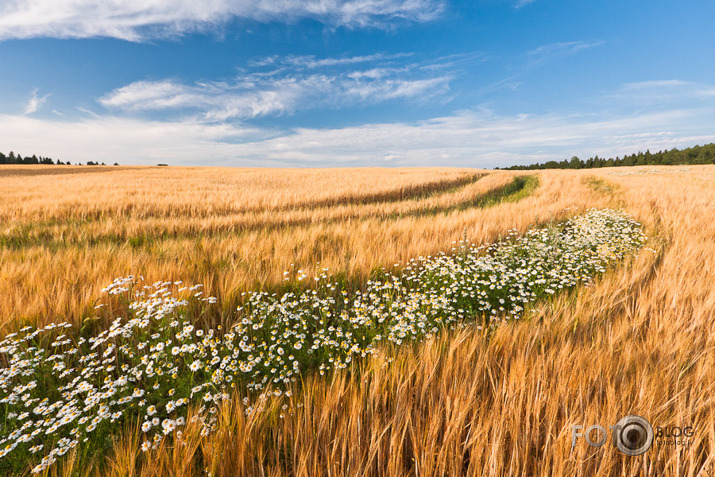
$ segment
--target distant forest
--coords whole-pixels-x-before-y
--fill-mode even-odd
[[[682,150],[674,149],[651,153],[649,150],[626,156],[606,159],[597,156],[583,160],[574,155],[570,160],[556,161],[549,161],[542,164],[521,165],[508,167],[503,169],[510,170],[560,169],[578,169],[627,166],[656,165],[682,165],[715,164],[715,142],[702,146],[696,146]]]
[[[70,161],[63,162],[60,160],[55,161],[48,157],[39,157],[35,155],[23,157],[21,154],[16,154],[12,151],[7,155],[1,152],[0,153],[0,165],[5,164],[21,164],[30,165],[34,164],[53,165],[71,165]],[[95,162],[91,161],[87,161],[87,165],[107,165],[104,163]],[[77,163],[77,165],[82,165],[81,163]],[[117,162],[113,165],[119,165]]]

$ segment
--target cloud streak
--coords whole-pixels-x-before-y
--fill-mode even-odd
[[[685,107],[696,107],[715,101],[715,85],[674,79],[670,80],[656,80],[628,83],[624,84],[620,89],[606,98],[621,106],[660,109],[668,109],[676,106]]]
[[[45,37],[60,38],[78,38],[109,37],[132,41],[143,41],[154,38],[172,37],[191,32],[210,30],[233,19],[245,19],[263,22],[293,22],[307,17],[332,26],[343,26],[351,28],[385,27],[397,21],[422,22],[434,19],[444,10],[443,0],[206,0],[199,1],[187,0],[6,0],[0,3],[0,39]]]
[[[413,56],[412,53],[389,54],[379,53],[361,56],[330,58],[318,58],[313,55],[308,55],[298,56],[294,55],[284,56],[274,56],[252,61],[249,66],[256,67],[268,66],[275,67],[285,67],[309,69],[353,65],[368,63],[391,61]]]
[[[523,8],[525,6],[535,2],[537,0],[517,0],[515,6],[513,6],[517,9]]]
[[[526,59],[520,66],[516,68],[516,72],[507,77],[494,82],[477,90],[482,95],[502,89],[516,90],[523,83],[522,78],[528,74],[553,62],[578,53],[581,51],[596,47],[604,44],[606,42],[600,41],[580,41],[556,42],[543,45],[526,52]]]
[[[40,97],[38,95],[38,89],[34,89],[30,98],[24,109],[24,114],[26,115],[31,114],[39,110],[44,104],[51,93]]]
[[[579,52],[580,51],[603,45],[605,41],[594,41],[590,42],[582,41],[572,41],[570,42],[556,42],[540,46],[528,52],[529,55],[535,57],[549,57],[564,56]]]

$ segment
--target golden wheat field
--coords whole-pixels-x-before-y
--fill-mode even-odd
[[[381,351],[329,376],[305,375],[286,398],[262,400],[248,415],[240,398],[223,403],[214,433],[202,437],[200,426],[187,420],[180,443],[168,440],[149,452],[141,452],[140,423],[126,422],[105,454],[82,459],[73,451],[44,473],[49,475],[184,476],[317,476],[567,475],[588,476],[704,476],[715,472],[715,166],[627,167],[584,170],[523,172],[459,169],[346,169],[298,170],[142,167],[6,166],[0,168],[0,324],[2,336],[27,324],[35,326],[65,320],[81,328],[87,323],[108,325],[113,317],[96,307],[103,288],[115,278],[131,274],[153,280],[175,280],[205,284],[205,294],[218,298],[217,308],[206,319],[211,326],[231,326],[243,292],[250,290],[277,292],[296,285],[283,272],[302,270],[308,278],[325,267],[355,290],[376,270],[402,267],[409,259],[448,250],[457,241],[492,242],[514,229],[520,232],[596,208],[622,209],[643,224],[648,240],[645,248],[586,287],[580,287],[529,307],[524,319],[485,331],[469,325],[446,331],[420,344],[382,347]],[[693,428],[688,445],[655,444],[644,455],[625,456],[612,446],[590,447],[582,440],[572,447],[572,426],[609,425],[630,414],[642,415],[658,428]]]

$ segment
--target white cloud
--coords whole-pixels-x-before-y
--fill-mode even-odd
[[[284,56],[272,56],[251,62],[250,65],[254,67],[266,66],[281,67],[303,68],[310,69],[339,66],[353,65],[365,63],[381,62],[399,59],[414,56],[410,53],[391,54],[375,53],[377,54],[359,56],[330,58],[317,58],[313,55],[306,55],[298,56],[294,55]]]
[[[51,94],[52,93],[39,97],[37,94],[39,89],[34,89],[30,98],[24,109],[24,114],[28,115],[33,113],[39,110],[43,105]]]
[[[175,110],[181,113],[191,112],[200,114],[204,120],[216,121],[234,118],[243,119],[290,113],[300,109],[333,108],[410,98],[422,101],[448,91],[451,76],[443,72],[439,76],[421,71],[419,65],[394,66],[381,63],[376,67],[371,63],[367,69],[342,71],[347,64],[372,62],[382,56],[374,55],[370,57],[336,58],[318,59],[311,57],[272,58],[255,63],[263,65],[269,64],[277,69],[255,72],[238,76],[231,81],[184,84],[172,80],[150,81],[138,81],[117,89],[99,99],[100,103],[107,108],[118,108],[128,112],[170,110]]]
[[[698,98],[715,98],[715,85],[678,80],[654,80],[652,81],[647,81],[631,83],[626,83],[619,92],[625,94],[639,92],[659,96],[663,95],[678,96],[688,96]]]
[[[333,26],[362,27],[385,26],[396,20],[414,21],[418,22],[432,20],[444,10],[443,0],[200,0],[5,0],[0,3],[0,39],[44,37],[69,38],[112,37],[132,41],[175,36],[188,32],[211,29],[234,18],[262,21],[294,21],[304,18],[311,18]]]
[[[77,107],[77,110],[96,119],[101,119],[101,116],[93,111],[90,110],[86,108],[81,107]]]
[[[572,41],[570,42],[556,42],[540,46],[528,52],[529,55],[542,57],[547,56],[549,57],[566,55],[578,52],[579,51],[603,45],[606,42],[600,41],[594,41],[590,42],[582,41]]]
[[[112,117],[88,118],[80,121],[44,120],[21,116],[0,116],[0,143],[9,149],[20,150],[76,162],[90,160],[110,163],[133,164],[169,163],[174,165],[287,166],[427,166],[431,165],[489,167],[567,158],[575,154],[581,157],[621,155],[639,151],[691,146],[715,141],[715,134],[708,125],[715,123],[715,108],[702,107],[611,117],[605,114],[579,115],[532,115],[498,116],[486,112],[470,111],[413,123],[366,124],[361,126],[329,129],[298,129],[282,133],[227,124],[209,124],[193,121],[162,122]]]
[[[627,83],[623,85],[623,90],[639,90],[659,88],[665,88],[685,86],[691,83],[680,80],[651,80],[649,81]]]
[[[537,0],[517,0],[517,1],[514,8],[519,9],[527,5],[535,2]]]

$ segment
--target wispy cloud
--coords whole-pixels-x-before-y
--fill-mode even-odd
[[[100,119],[102,118],[100,115],[93,111],[83,107],[77,107],[77,110],[96,119]]]
[[[594,41],[590,42],[582,41],[572,41],[568,42],[556,42],[543,45],[536,48],[528,52],[529,55],[536,57],[548,57],[568,55],[587,49],[599,46],[604,44],[604,41]]]
[[[702,100],[715,100],[715,85],[672,79],[668,80],[653,80],[638,82],[626,83],[616,92],[607,97],[624,104],[636,104],[640,106],[653,106],[663,108],[669,108],[676,104],[684,106],[701,104]]]
[[[417,64],[391,65],[390,60],[398,56],[373,55],[368,57],[334,58],[296,57],[274,58],[253,62],[260,67],[270,65],[272,69],[248,72],[228,81],[186,84],[170,80],[134,82],[111,92],[98,100],[103,106],[132,112],[164,110],[174,110],[184,113],[191,112],[200,114],[204,120],[214,121],[234,118],[245,119],[263,116],[292,113],[299,109],[338,108],[410,98],[422,101],[448,91],[451,77],[446,71],[438,75],[423,72]],[[362,64],[362,69],[348,69],[344,66]],[[383,60],[376,64],[375,59]]]
[[[47,94],[43,96],[38,96],[38,89],[34,89],[24,109],[24,114],[26,115],[31,114],[39,110],[43,105],[51,94]]]
[[[271,66],[272,67],[285,67],[310,69],[330,67],[354,65],[367,63],[384,62],[414,56],[412,53],[405,53],[391,54],[378,53],[370,55],[323,58],[318,58],[313,55],[297,55],[279,56],[277,55],[251,61],[249,65],[253,67]]]
[[[110,37],[133,41],[175,36],[185,33],[211,29],[234,18],[246,19],[267,22],[271,21],[290,22],[305,18],[311,18],[332,26],[361,27],[384,27],[396,21],[422,22],[432,20],[444,10],[443,0],[206,0],[153,0],[131,1],[81,0],[9,0],[0,3],[0,39],[43,37],[66,38]]]
[[[606,42],[600,41],[579,41],[557,42],[545,44],[526,52],[521,64],[514,68],[515,72],[513,74],[482,87],[476,90],[479,94],[484,95],[491,93],[497,90],[515,90],[523,84],[523,78],[532,72],[560,59],[573,55],[581,51],[596,47]]]
[[[535,2],[537,0],[517,0],[515,6],[513,6],[517,9],[519,9],[527,5]]]
[[[671,88],[684,86],[692,84],[692,83],[680,80],[654,80],[628,83],[624,84],[622,90],[649,90],[659,88]]]

